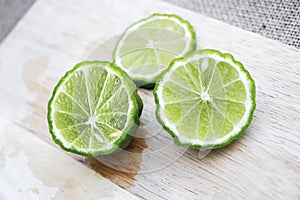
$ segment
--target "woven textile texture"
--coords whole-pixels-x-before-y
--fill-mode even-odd
[[[22,17],[35,1],[36,0],[0,0],[0,44],[2,41],[11,30]]]
[[[162,0],[191,10],[222,21],[228,23],[246,30],[254,32],[267,37],[295,47],[300,48],[300,0]]]
[[[274,39],[295,47],[300,48],[300,0],[163,0],[163,1],[183,7],[222,21],[228,23],[246,30],[254,32],[272,39]],[[36,0],[0,0],[0,43],[33,3]]]

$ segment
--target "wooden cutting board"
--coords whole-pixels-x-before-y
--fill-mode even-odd
[[[49,134],[46,120],[47,102],[56,83],[63,74],[78,62],[87,58],[110,59],[110,47],[106,52],[98,51],[97,47],[118,35],[130,24],[155,12],[177,14],[190,21],[197,32],[198,48],[211,48],[231,53],[249,70],[256,82],[257,88],[257,106],[252,123],[243,136],[225,148],[206,152],[179,148],[173,145],[168,134],[160,130],[153,117],[154,104],[151,91],[139,90],[146,107],[141,120],[143,124],[137,133],[139,137],[135,138],[126,150],[125,154],[117,154],[105,157],[87,158],[65,153],[86,166],[140,198],[145,199],[261,199],[300,199],[300,78],[300,50],[237,28],[186,10],[159,1],[135,0],[91,0],[87,1],[73,0],[53,0],[51,1],[38,1],[30,10],[0,46],[0,103],[1,115],[15,126],[18,133],[24,133],[25,138],[30,133],[36,137],[55,147],[62,152],[53,142]],[[49,171],[56,171],[66,166],[59,160],[53,160],[57,166]],[[78,167],[74,173],[88,173]],[[45,150],[42,148],[36,148],[37,152]],[[44,174],[51,173],[45,169]],[[0,183],[4,180],[0,176]],[[149,121],[153,122],[149,127]]]
[[[11,122],[2,116],[0,116],[1,123],[0,128],[0,200],[29,199],[59,199],[63,200],[68,199],[87,199],[91,200],[102,199],[124,199],[133,200],[138,198],[130,194],[121,188],[79,163],[69,157],[33,135],[33,134]]]

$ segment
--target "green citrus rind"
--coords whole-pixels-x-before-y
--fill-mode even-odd
[[[236,61],[232,55],[228,53],[223,53],[217,50],[209,49],[205,49],[201,50],[197,50],[193,52],[187,54],[181,58],[175,58],[170,64],[168,68],[163,71],[157,81],[153,92],[155,100],[156,108],[156,117],[158,121],[167,132],[172,136],[174,143],[178,146],[188,146],[192,148],[201,150],[210,149],[222,148],[229,144],[234,140],[238,138],[243,134],[246,129],[250,124],[252,120],[254,111],[256,107],[256,89],[255,82],[248,71],[245,68],[241,62]],[[247,79],[250,83],[250,91],[249,89],[250,95],[251,107],[245,123],[241,126],[239,131],[221,143],[207,144],[202,145],[198,144],[188,143],[180,141],[178,135],[168,126],[166,124],[160,114],[161,108],[157,91],[160,86],[160,84],[164,77],[172,68],[176,62],[180,61],[184,61],[188,58],[193,56],[197,54],[216,54],[220,56],[225,59],[230,59],[235,65],[239,67],[241,71],[246,75]]]
[[[143,22],[155,17],[164,17],[175,18],[178,20],[187,27],[188,30],[191,35],[191,42],[189,46],[189,50],[185,53],[193,52],[196,48],[196,34],[193,27],[190,23],[190,22],[174,14],[166,14],[154,13],[148,17],[140,20],[127,27],[120,37],[118,41],[115,46],[113,53],[113,60],[114,64],[117,57],[118,59],[118,55],[116,55],[116,51],[120,43],[123,39],[128,31],[129,31],[135,26]],[[159,75],[149,78],[145,78],[131,77],[138,87],[142,87],[146,89],[152,89],[155,87],[155,83]]]
[[[126,73],[120,68],[114,64],[104,61],[85,61],[80,63],[79,63],[72,69],[65,74],[59,81],[53,90],[52,95],[48,103],[48,110],[47,117],[48,121],[49,131],[52,136],[53,141],[57,144],[64,150],[70,152],[88,157],[99,155],[105,155],[110,154],[116,151],[121,148],[125,148],[129,143],[133,135],[136,131],[139,125],[139,118],[142,112],[143,104],[141,99],[137,92],[137,89],[134,83]],[[64,85],[64,81],[74,73],[78,69],[83,66],[88,65],[98,65],[102,66],[105,65],[111,70],[123,78],[122,79],[125,87],[130,94],[130,100],[133,106],[132,110],[128,117],[129,121],[130,120],[126,127],[122,131],[122,133],[117,140],[113,142],[112,148],[102,151],[84,152],[79,150],[73,146],[67,148],[59,138],[58,140],[57,134],[54,130],[54,122],[52,118],[52,113],[55,111],[52,109],[52,105],[54,102],[54,98],[58,92],[59,89]]]

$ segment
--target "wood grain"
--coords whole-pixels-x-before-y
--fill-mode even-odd
[[[1,121],[0,134],[0,200],[23,199],[87,199],[91,200],[102,199],[138,199],[119,187],[60,152],[36,137],[30,133],[7,120],[2,116],[0,116]]]
[[[181,149],[173,145],[168,134],[159,130],[155,136],[131,143],[134,148],[142,148],[134,154],[131,164],[139,164],[131,169],[120,168],[109,163],[111,168],[118,168],[118,172],[100,165],[96,162],[88,161],[81,157],[67,154],[82,162],[138,197],[146,199],[264,199],[300,199],[300,113],[300,50],[205,17],[201,15],[157,1],[135,0],[127,1],[115,0],[91,1],[68,0],[64,1],[54,0],[52,1],[38,1],[0,46],[0,107],[2,114],[15,123],[56,147],[49,136],[46,119],[47,102],[56,83],[63,74],[78,62],[88,57],[97,46],[122,32],[130,24],[155,12],[178,14],[192,23],[197,33],[198,48],[211,48],[232,53],[236,59],[242,62],[255,79],[257,87],[257,106],[252,123],[243,136],[225,148],[212,151],[206,156],[200,155],[198,151],[189,149]],[[145,122],[137,134],[152,135],[151,128],[146,124],[147,118],[153,119],[151,112],[145,112],[141,121]],[[155,110],[151,91],[140,90],[141,95],[149,110]],[[161,148],[159,155],[152,153]],[[169,165],[159,170],[153,170],[165,165]],[[110,54],[106,52],[105,58],[109,59]],[[98,52],[91,57],[98,57]]]

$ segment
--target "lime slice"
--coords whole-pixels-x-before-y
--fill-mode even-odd
[[[114,62],[129,74],[129,75],[139,87],[142,86],[148,88],[153,88],[156,80],[160,74],[170,63],[175,57],[181,57],[188,52],[195,50],[196,46],[195,37],[195,33],[190,23],[175,15],[167,14],[154,14],[149,17],[139,21],[127,28],[125,32],[123,33],[115,47],[114,54]]]
[[[157,108],[156,112],[158,120],[162,125],[173,137],[176,144],[181,145],[188,145],[194,148],[201,149],[207,149],[223,147],[241,135],[250,123],[252,118],[255,107],[255,84],[249,73],[245,69],[241,63],[236,61],[230,54],[224,54],[215,50],[200,50],[189,54],[182,58],[174,59],[168,68],[163,72],[156,85],[154,91],[155,99]]]
[[[54,90],[48,105],[48,117],[49,129],[52,136],[53,140],[65,150],[86,156],[92,156],[100,154],[108,154],[113,152],[119,148],[125,147],[129,142],[139,123],[139,119],[142,109],[142,103],[140,97],[138,96],[136,87],[133,81],[129,78],[127,74],[118,67],[111,63],[99,61],[86,61],[76,65],[73,69],[67,72],[65,76],[61,78]]]

